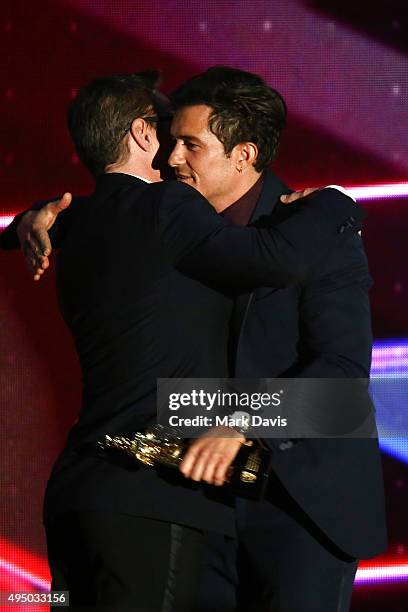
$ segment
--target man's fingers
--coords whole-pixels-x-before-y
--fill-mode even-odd
[[[36,281],[40,280],[42,276],[43,276],[45,271],[44,267],[42,268],[35,268],[33,271],[33,279]],[[45,267],[48,267],[48,263],[47,266]]]
[[[24,242],[24,246],[23,250],[26,252],[32,252],[33,256],[39,259],[43,256],[45,251],[47,247],[46,242],[39,240],[39,235],[34,230],[34,233],[29,233],[26,238]]]
[[[219,486],[223,485],[228,476],[228,471],[240,448],[243,436],[237,433],[235,438],[225,438],[217,437],[217,433],[225,433],[223,432],[212,431],[210,435],[206,435],[193,442],[189,448],[180,466],[180,470],[186,477],[198,482],[202,480],[209,484]]]
[[[29,264],[35,267],[43,268],[47,268],[49,261],[47,256],[43,254],[42,249],[34,239],[31,236],[25,240],[23,244],[22,249],[26,259]]]
[[[198,482],[203,479],[203,475],[206,468],[213,462],[213,458],[209,449],[207,448],[203,448],[196,457],[196,458],[191,471],[190,478]]]
[[[207,440],[203,439],[198,439],[191,444],[179,468],[182,473],[187,477],[197,481],[201,480],[204,472],[207,466],[212,459],[211,454],[211,450],[209,449]]]
[[[202,480],[204,471],[206,467],[206,460],[200,457],[196,460],[196,461],[191,472],[190,478],[195,481],[198,482]]]
[[[316,191],[320,190],[322,188],[306,188],[303,192],[303,197],[305,197],[315,192]]]
[[[64,210],[69,207],[72,201],[72,193],[67,192],[58,200],[56,200],[47,204],[48,210],[54,214],[57,215]]]
[[[69,192],[65,192],[62,197],[60,201],[60,207],[66,208],[71,204],[73,195]]]
[[[202,480],[211,485],[222,486],[227,478],[227,472],[233,460],[234,456],[220,452],[207,452],[199,456],[192,471],[191,478],[197,481]]]
[[[67,193],[60,200],[55,202],[50,208],[48,204],[39,211],[29,211],[24,214],[17,228],[17,233],[21,247],[24,253],[26,264],[34,280],[38,281],[45,271],[49,266],[48,256],[52,250],[51,242],[47,231],[53,224],[59,212],[69,206],[72,198],[71,194]]]
[[[220,461],[214,473],[214,484],[217,486],[222,486],[228,478],[228,472],[232,462],[225,458],[221,461]]]
[[[219,464],[225,459],[221,455],[217,454],[212,454],[204,467],[202,475],[202,479],[209,484],[215,484],[215,473],[218,468]]]
[[[52,252],[52,247],[48,232],[46,230],[44,227],[40,227],[33,225],[32,231],[27,239],[32,247],[33,251],[39,256],[47,256]]]
[[[44,270],[39,269],[34,273],[33,278],[34,281],[39,281],[44,272]]]
[[[41,276],[44,272],[49,266],[49,258],[39,255],[37,249],[33,249],[33,246],[26,240],[23,245],[23,250],[26,263],[27,267],[34,280],[39,280]]]
[[[71,205],[72,195],[67,191],[60,199],[50,202],[37,212],[32,211],[31,216],[29,219],[30,224],[28,227],[29,231],[35,235],[40,245],[42,245],[43,250],[46,250],[48,255],[51,251],[51,244],[47,232],[54,224],[59,214]]]
[[[281,201],[286,204],[290,204],[309,195],[319,189],[320,188],[306,188],[306,189],[288,194],[282,195],[280,198]]]
[[[182,472],[184,476],[189,477],[193,468],[195,462],[198,455],[198,451],[196,451],[194,442],[188,449],[179,467],[180,471]]]
[[[37,272],[38,270],[40,274],[43,274],[45,270],[49,267],[49,261],[47,257],[44,257],[40,260],[37,259],[34,264]]]

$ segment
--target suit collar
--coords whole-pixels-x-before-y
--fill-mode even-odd
[[[147,186],[146,182],[140,178],[127,174],[126,173],[114,173],[106,173],[99,176],[96,181],[96,185],[95,192],[98,193],[102,191],[105,193],[115,190],[122,186],[131,185],[140,186],[138,187]]]
[[[261,216],[268,215],[274,210],[276,206],[279,206],[279,197],[284,193],[289,193],[292,191],[272,172],[268,170],[265,172],[262,191],[250,220],[251,223],[256,222]]]

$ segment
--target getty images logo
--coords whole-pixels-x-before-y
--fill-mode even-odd
[[[253,410],[258,410],[264,407],[280,407],[283,390],[273,393],[249,393],[223,392],[220,390],[212,393],[201,390],[194,389],[189,392],[169,394],[169,409],[175,411],[185,407],[197,407],[210,411],[215,408],[235,407],[242,408],[250,408]]]

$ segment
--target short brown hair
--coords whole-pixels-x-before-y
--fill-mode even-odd
[[[68,110],[68,128],[79,158],[95,177],[104,173],[107,166],[127,158],[127,152],[123,139],[135,118],[148,115],[154,108],[154,97],[153,90],[157,83],[159,72],[151,70],[146,72],[127,74],[117,74],[96,79],[79,90]]]
[[[271,163],[277,155],[280,138],[286,119],[286,105],[282,96],[274,89],[268,86],[260,76],[240,70],[224,66],[215,66],[185,82],[172,94],[171,99],[176,110],[183,107],[203,104],[213,108],[209,120],[209,129],[223,144],[226,155],[229,155],[235,146],[243,142],[252,142],[258,147],[258,156],[254,166],[257,171],[261,171]]]

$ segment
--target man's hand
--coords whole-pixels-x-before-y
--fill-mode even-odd
[[[53,225],[58,215],[70,205],[72,200],[72,195],[66,192],[61,199],[51,202],[38,211],[28,211],[22,218],[17,227],[17,233],[21,247],[24,253],[27,266],[35,281],[40,280],[41,276],[49,266],[49,261],[48,256],[51,254],[52,248],[48,233],[48,231]]]
[[[314,192],[320,189],[321,188],[306,188],[306,189],[299,191],[294,192],[290,194],[286,194],[281,196],[280,199],[282,203],[286,204],[290,204],[309,195]]]
[[[223,485],[228,476],[228,471],[238,452],[241,446],[246,441],[244,436],[240,433],[228,427],[220,426],[211,429],[202,436],[191,443],[179,469],[186,477],[196,481],[203,480],[209,484],[219,486]]]

